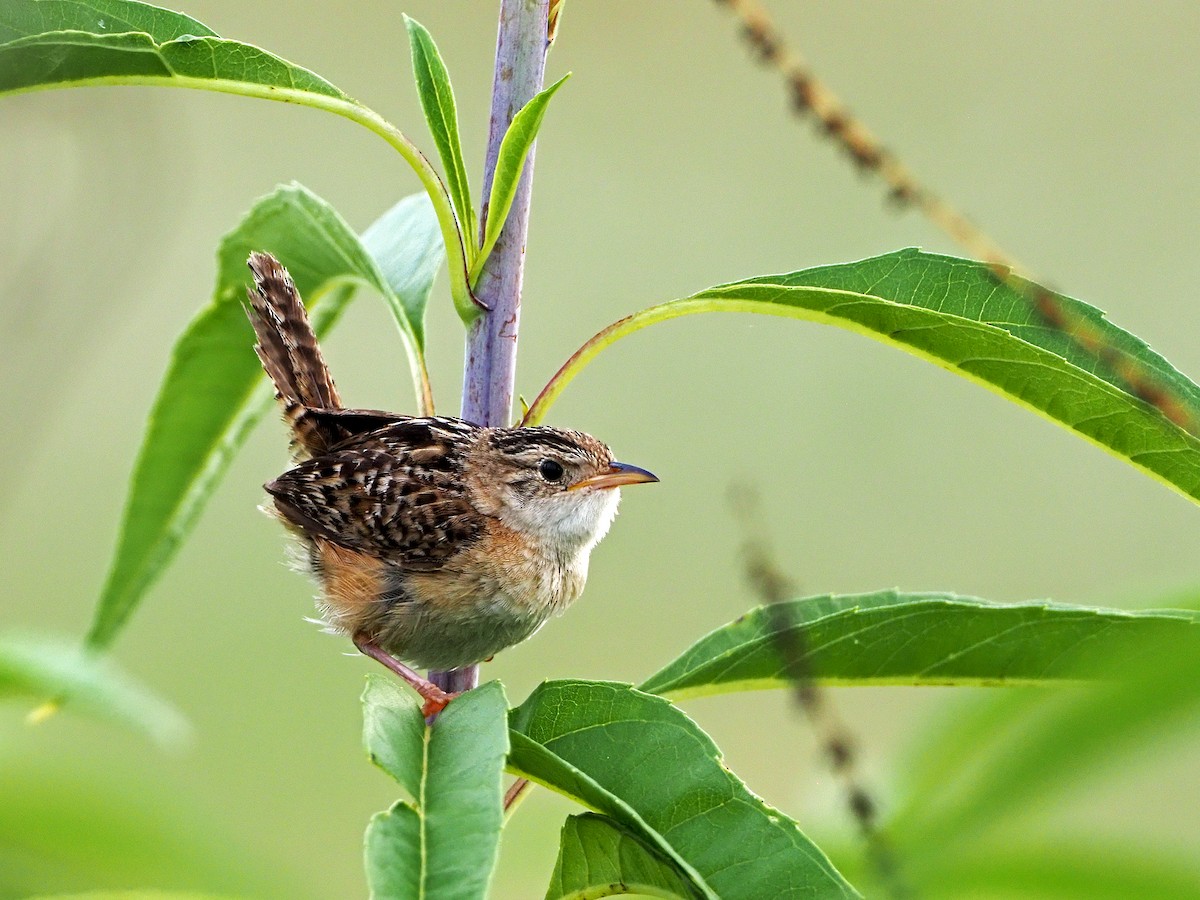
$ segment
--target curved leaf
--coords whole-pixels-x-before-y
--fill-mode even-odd
[[[467,321],[480,313],[467,284],[467,263],[464,247],[447,190],[428,161],[398,129],[318,75],[253,45],[222,38],[191,18],[132,0],[6,0],[0,14],[0,93],[95,84],[139,84],[201,89],[309,106],[339,115],[366,127],[387,141],[414,170],[433,203],[450,264],[451,293],[461,316]]]
[[[1060,308],[1087,325],[1111,352],[1112,365],[1100,362],[1059,331],[1045,324],[1026,296],[995,279],[988,265],[909,249],[858,262],[748,280],[711,288],[694,296],[642,310],[605,328],[581,347],[554,376],[529,409],[523,424],[537,424],[568,382],[608,345],[653,323],[701,312],[751,312],[813,320],[857,331],[927,359],[976,382],[1072,430],[1194,500],[1200,500],[1200,440],[1158,409],[1130,393],[1112,372],[1129,367],[1149,374],[1170,397],[1180,419],[1200,422],[1200,388],[1134,336],[1109,323],[1100,311],[1067,297],[1055,295]]]
[[[706,636],[642,684],[639,689],[677,699],[732,691],[786,687],[788,663],[781,655],[781,631],[802,637],[808,671],[824,683],[853,685],[916,684],[1023,684],[1109,673],[1145,652],[1143,640],[1156,635],[1176,635],[1200,652],[1200,615],[1187,609],[1134,612],[1042,602],[1005,605],[957,595],[884,591],[865,594],[814,596],[754,609]]]
[[[510,770],[559,792],[615,820],[673,863],[701,897],[735,900],[739,898],[850,897],[859,896],[793,821],[754,796],[723,764],[718,748],[696,724],[671,704],[622,684],[566,680],[542,683],[510,716]]]
[[[500,235],[515,197],[526,160],[535,141],[550,100],[571,75],[569,73],[554,84],[535,95],[513,118],[502,140],[498,153],[490,191],[485,220],[485,233],[478,255],[470,270],[469,281],[474,284]]]
[[[174,20],[152,22],[153,26],[167,25],[161,37],[137,30],[113,32],[106,13],[80,14],[83,3],[66,3],[70,26],[38,28],[36,32],[14,37],[0,44],[0,91],[13,92],[64,86],[78,82],[141,80],[177,81],[179,86],[261,95],[254,87],[286,91],[293,102],[305,102],[305,94],[353,103],[348,96],[320,76],[252,45],[221,38],[201,25],[202,34],[182,30]],[[148,19],[149,11],[141,4],[111,2],[105,3],[119,15]],[[36,11],[51,9],[50,0],[20,0],[12,5],[21,19],[28,20],[30,6]],[[308,105],[323,106],[321,100],[311,99]],[[21,31],[10,24],[4,30],[13,33]]]
[[[462,153],[455,99],[448,72],[436,44],[428,30],[417,21],[405,15],[404,20],[409,36],[414,74],[422,107],[445,171],[446,185],[460,223],[460,230],[467,247],[468,260],[474,261],[478,224],[471,200],[469,181]]]
[[[507,702],[500,682],[490,682],[459,697],[440,715],[434,727],[427,727],[414,692],[389,677],[371,675],[364,693],[364,740],[371,759],[405,788],[412,801],[398,801],[391,809],[373,817],[366,834],[366,868],[372,897],[382,899],[415,897],[458,898],[474,900],[485,898],[497,856],[503,816],[501,782],[508,745],[506,723]]]
[[[426,195],[415,194],[401,200],[369,226],[361,235],[361,245],[366,254],[352,253],[353,267],[359,271],[366,282],[380,292],[388,306],[405,341],[417,394],[417,407],[433,414],[433,400],[423,357],[425,342],[425,317],[435,278],[446,258],[433,209]]]
[[[110,645],[143,595],[178,549],[252,426],[271,405],[271,389],[252,350],[253,335],[242,307],[247,283],[246,259],[250,250],[269,249],[289,268],[301,296],[307,301],[317,335],[328,331],[360,282],[370,285],[385,296],[405,338],[418,390],[418,407],[431,407],[420,347],[421,315],[436,266],[429,261],[439,257],[437,233],[429,226],[430,206],[424,195],[412,195],[386,214],[387,231],[412,237],[403,257],[388,250],[389,280],[349,227],[332,208],[301,185],[281,187],[257,203],[239,226],[224,238],[218,253],[217,281],[212,301],[190,324],[175,345],[170,364],[149,419],[147,430],[132,477],[117,550],[102,592],[88,640],[93,647]],[[390,286],[406,272],[430,281],[409,284],[401,297]],[[381,233],[372,241],[375,247],[388,248]]]
[[[172,707],[126,675],[108,660],[79,646],[60,641],[13,635],[0,636],[0,700],[18,698],[49,703],[48,710],[69,702],[69,708],[87,715],[132,727],[163,743],[176,743],[188,733],[188,726],[180,714]]]
[[[181,13],[143,3],[129,2],[125,0],[23,0],[23,2],[7,2],[0,11],[0,44],[51,31],[77,31],[114,34],[132,32],[143,32],[159,42],[170,41],[184,36],[215,37],[215,33],[196,20]]]
[[[584,900],[631,893],[656,897],[693,899],[701,897],[677,868],[613,819],[590,813],[567,817],[561,832],[559,854],[545,900]]]

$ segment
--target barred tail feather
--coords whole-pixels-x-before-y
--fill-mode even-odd
[[[286,269],[271,254],[253,251],[247,260],[255,282],[255,289],[248,289],[249,308],[247,312],[257,337],[256,352],[273,383],[286,420],[292,428],[297,455],[306,456],[326,450],[329,436],[309,412],[319,410],[331,411],[343,408],[341,401],[300,298]]]

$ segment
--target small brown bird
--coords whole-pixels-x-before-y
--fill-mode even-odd
[[[343,407],[291,277],[279,262],[267,253],[251,253],[248,263],[255,280],[247,311],[257,336],[256,352],[273,383],[292,435],[293,468],[266,485],[278,517],[301,540],[322,591],[319,603],[328,625],[351,636],[358,648],[409,681],[425,699],[426,715],[440,710],[453,697],[400,662],[441,670],[472,665],[531,636],[554,613],[562,612],[583,591],[591,550],[606,533],[616,513],[620,486],[659,480],[646,470],[613,461],[609,447],[585,433],[545,427],[487,428],[451,417],[418,417]]]

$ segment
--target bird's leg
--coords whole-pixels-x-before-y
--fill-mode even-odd
[[[441,712],[450,701],[459,695],[455,693],[448,693],[407,666],[386,652],[371,637],[359,631],[353,638],[354,644],[361,652],[377,661],[411,685],[425,701],[421,712],[427,719]]]

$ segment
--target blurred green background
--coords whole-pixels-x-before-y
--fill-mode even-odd
[[[743,315],[688,318],[638,335],[608,352],[568,389],[551,422],[588,430],[662,477],[662,485],[627,492],[620,520],[594,557],[587,595],[568,615],[484,668],[517,702],[542,678],[572,676],[639,681],[698,637],[754,603],[741,579],[726,492],[732,483],[758,484],[780,559],[807,592],[941,588],[998,600],[1043,598],[1120,606],[1157,605],[1200,582],[1200,514],[1184,499],[1064,431],[938,368],[853,334],[809,324]],[[133,457],[173,340],[211,292],[215,244],[258,196],[293,178],[327,199],[358,229],[418,185],[400,158],[366,130],[312,110],[197,92],[121,87],[54,91],[0,99],[0,356],[9,462],[0,489],[0,628],[81,634],[104,575]],[[1200,320],[1193,269],[1199,237],[1200,5],[1072,2],[775,4],[772,12],[817,70],[911,167],[1055,287],[1100,307],[1194,377],[1200,372]],[[130,885],[116,854],[98,847],[149,821],[163,839],[161,875],[147,883],[317,898],[362,896],[361,836],[368,817],[397,795],[361,754],[358,698],[369,663],[309,624],[311,586],[284,567],[282,531],[254,508],[286,460],[283,428],[271,420],[255,432],[185,547],[116,646],[121,663],[184,710],[195,727],[189,746],[167,753],[133,736],[66,716],[26,729],[17,708],[0,709],[0,827],[38,838],[36,809],[74,809],[82,866],[59,860],[54,877],[28,874],[30,888]],[[732,18],[712,2],[570,2],[548,73],[576,73],[550,109],[539,145],[517,384],[529,398],[586,336],[633,309],[737,278],[859,258],[912,244],[955,253],[949,241],[913,213],[900,214],[825,141],[789,116],[779,79],[751,64]],[[192,0],[184,10],[225,36],[253,42],[314,70],[385,115],[431,152],[412,84],[401,10],[430,27],[453,74],[470,173],[479,192],[495,33],[494,3]],[[687,705],[752,789],[798,818],[817,840],[845,830],[838,792],[784,696],[766,694],[695,701]],[[1133,826],[1194,853],[1198,752],[1182,740],[1110,783],[1089,785],[1069,808],[1042,811],[1045,821],[1100,835]],[[836,706],[860,738],[867,778],[883,799],[911,741],[960,699],[950,690],[838,690]],[[381,303],[364,293],[327,345],[341,392],[353,405],[404,409],[412,402],[400,345]],[[505,833],[497,898],[541,896],[567,804],[538,790]],[[457,411],[462,334],[441,278],[431,310],[429,359],[441,413]],[[203,859],[231,855],[222,872]]]

